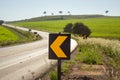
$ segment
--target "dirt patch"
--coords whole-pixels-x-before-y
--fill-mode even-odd
[[[68,73],[63,73],[62,76],[62,80],[107,80],[106,72],[104,66],[102,65],[95,65],[81,64],[78,64],[71,66]]]

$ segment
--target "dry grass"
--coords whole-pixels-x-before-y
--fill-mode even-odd
[[[102,47],[111,48],[113,50],[111,51],[117,52],[115,51],[120,52],[120,41],[116,40],[111,40],[100,38],[89,38],[85,40],[84,40],[81,38],[79,38],[79,43],[88,44],[97,44],[101,46]]]

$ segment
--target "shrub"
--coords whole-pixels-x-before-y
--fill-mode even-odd
[[[0,25],[1,25],[5,22],[3,20],[0,20]]]
[[[64,31],[65,32],[72,33],[72,28],[73,24],[71,23],[69,23],[65,26]]]
[[[64,31],[65,32],[76,34],[83,36],[84,39],[88,37],[90,35],[91,31],[87,26],[82,23],[75,23],[74,25],[71,23],[69,23],[65,26]]]
[[[73,27],[73,33],[75,34],[82,35],[84,39],[84,35],[86,39],[89,35],[90,35],[91,31],[87,26],[82,23],[75,23]]]

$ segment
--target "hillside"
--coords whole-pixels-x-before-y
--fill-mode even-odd
[[[114,39],[112,38],[116,38],[120,39],[120,18],[118,17],[115,18],[111,17],[103,17],[99,18],[94,18],[80,19],[76,19],[62,20],[58,20],[44,21],[28,22],[20,22],[10,23],[18,26],[21,26],[35,29],[44,31],[55,32],[59,32],[63,31],[64,28],[66,24],[71,23],[81,22],[85,24],[86,25],[91,29],[92,33],[90,36],[93,37],[105,37],[110,38]]]
[[[52,15],[54,16],[49,15],[51,16],[47,15],[45,16],[37,17],[23,20],[20,20],[20,23],[22,21],[23,22],[28,21],[32,22],[30,21],[41,21],[54,20],[62,20],[75,19],[82,19],[89,18],[93,18],[106,17],[111,17],[111,16],[97,15]],[[18,21],[17,20],[17,22],[18,22]]]

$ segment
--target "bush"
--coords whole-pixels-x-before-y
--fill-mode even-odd
[[[71,23],[69,23],[65,26],[64,31],[65,32],[72,33],[72,28],[73,24]]]
[[[5,22],[3,20],[0,20],[0,25],[1,25]]]
[[[88,37],[90,35],[91,31],[87,26],[82,23],[75,23],[74,25],[71,23],[69,23],[65,26],[64,31],[65,32],[76,34],[83,36],[84,39]]]
[[[84,38],[85,37],[86,38],[90,35],[91,31],[87,26],[82,23],[75,23],[73,27],[73,33],[76,34],[84,36],[82,37]]]

